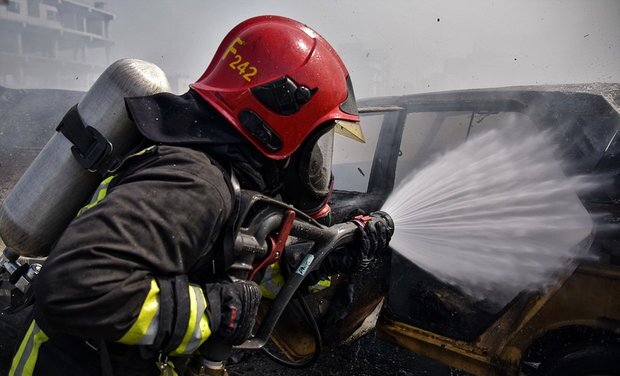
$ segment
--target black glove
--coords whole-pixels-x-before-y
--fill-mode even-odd
[[[368,268],[376,258],[380,256],[382,251],[386,249],[393,233],[393,226],[387,215],[383,212],[374,212],[370,214],[371,219],[366,222],[364,226],[358,229],[358,240],[354,243],[354,247],[350,250],[355,261],[355,271],[362,271]]]
[[[260,289],[256,283],[247,281],[237,281],[239,282],[218,283],[206,285],[204,289],[206,293],[208,301],[208,314],[212,332],[212,340],[217,341],[223,344],[234,345],[239,345],[250,337],[255,321],[261,297]]]

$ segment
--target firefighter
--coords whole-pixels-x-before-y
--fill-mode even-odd
[[[12,361],[11,375],[136,375],[175,374],[180,371],[174,359],[190,356],[211,343],[238,345],[250,336],[261,294],[254,282],[207,279],[220,247],[220,236],[234,208],[233,180],[242,187],[284,200],[327,224],[331,215],[328,203],[331,187],[331,147],[335,124],[356,126],[359,120],[351,81],[344,65],[332,47],[317,32],[294,20],[275,16],[260,16],[242,22],[226,36],[204,74],[182,95],[162,93],[151,96],[125,99],[128,113],[145,140],[117,171],[111,173],[54,245],[33,287],[36,306]],[[387,246],[385,226],[380,219],[360,233],[361,247],[347,257],[359,265],[366,265],[368,257]]]

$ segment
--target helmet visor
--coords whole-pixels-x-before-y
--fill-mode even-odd
[[[309,156],[308,162],[308,181],[310,186],[315,193],[319,195],[326,195],[329,193],[332,170],[332,163],[334,136],[334,127],[320,137],[314,145]]]

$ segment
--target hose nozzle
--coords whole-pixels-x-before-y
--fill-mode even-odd
[[[392,218],[387,212],[383,211],[375,211],[371,213],[370,212],[370,216],[380,217],[384,219],[386,223],[390,237],[393,235],[395,227],[394,222]]]
[[[367,215],[358,215],[352,218],[352,222],[360,229],[363,230],[367,223],[374,219],[381,220],[383,221],[385,225],[388,232],[388,239],[390,239],[393,235],[395,228],[394,222],[391,216],[387,213],[383,211],[374,211]]]

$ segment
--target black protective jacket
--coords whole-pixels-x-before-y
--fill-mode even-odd
[[[243,155],[244,141],[229,130],[213,112],[204,113],[204,102],[199,105],[193,92],[179,97],[168,94],[128,101],[128,108],[138,127],[153,146],[139,155],[129,158],[118,172],[104,181],[90,203],[68,227],[50,253],[34,285],[35,302],[34,315],[13,360],[11,374],[68,375],[94,375],[111,371],[118,375],[137,375],[160,374],[155,362],[160,355],[190,355],[208,338],[212,330],[201,276],[207,273],[204,269],[219,250],[216,243],[233,207],[233,196],[226,171],[216,160],[239,172],[244,187],[265,192],[272,186],[263,179],[260,160]],[[163,140],[157,133],[172,136]],[[172,145],[175,133],[179,145]],[[183,139],[183,135],[192,136],[191,140]]]
[[[35,304],[33,316],[16,351],[11,370],[11,375],[160,375],[155,361],[190,355],[216,330],[208,311],[209,303],[203,288],[212,272],[212,262],[223,249],[219,246],[220,236],[229,219],[234,203],[228,172],[233,170],[242,187],[273,196],[282,193],[281,174],[285,161],[272,161],[265,158],[213,109],[191,91],[181,96],[165,94],[126,100],[128,111],[149,147],[127,159],[120,169],[105,179],[91,200],[71,223],[53,248],[34,284]]]
[[[201,151],[175,146],[158,146],[149,152],[132,160],[120,174],[112,179],[105,198],[79,216],[70,224],[49,256],[34,285],[36,303],[34,313],[35,323],[49,339],[41,343],[35,374],[91,374],[101,367],[99,352],[89,353],[89,345],[99,349],[102,339],[108,341],[115,374],[127,374],[127,364],[117,364],[115,356],[122,356],[135,350],[112,344],[144,345],[146,359],[155,357],[160,350],[167,354],[189,354],[210,335],[209,318],[205,310],[207,302],[199,281],[190,287],[188,274],[200,274],[193,268],[217,251],[213,246],[232,209],[232,197],[224,173]],[[143,357],[134,357],[130,360],[139,362],[128,367],[137,367]],[[150,367],[154,374],[158,371],[152,361]],[[22,354],[22,358],[26,359],[33,354]],[[194,333],[187,337],[189,328]],[[139,374],[149,374],[140,369]]]

